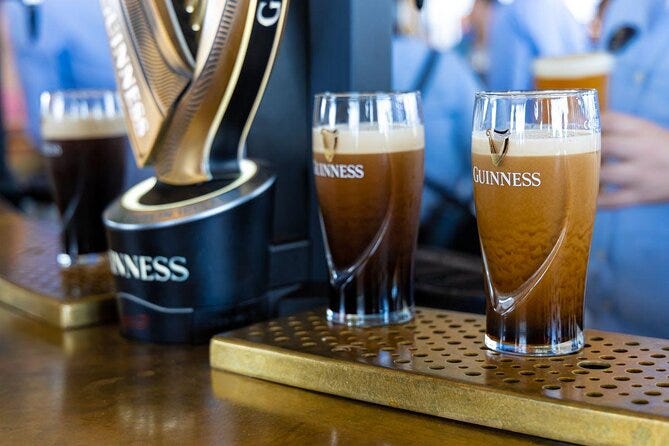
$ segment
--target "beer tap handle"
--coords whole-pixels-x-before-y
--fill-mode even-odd
[[[193,0],[194,4],[191,11],[189,12],[191,15],[190,24],[193,31],[198,34],[198,41],[201,34],[202,26],[204,19],[207,4],[207,0]]]
[[[177,108],[170,126],[166,132],[163,146],[156,164],[160,176],[172,184],[184,184],[196,177],[204,181],[213,178],[226,178],[239,173],[239,161],[244,155],[244,143],[267,82],[276,54],[286,14],[287,0],[275,1],[207,0],[196,60],[193,82],[181,99],[182,107]]]
[[[142,69],[131,38],[131,30],[126,22],[124,10],[121,0],[99,0],[109,40],[116,76],[119,93],[122,98],[128,130],[128,134],[136,161],[140,167],[147,165],[157,140],[161,124],[164,117],[152,96],[145,79],[141,74]]]
[[[184,9],[187,13],[192,14],[195,10],[198,0],[185,0],[184,3]]]
[[[194,54],[191,50],[187,37],[179,25],[178,15],[171,0],[147,0],[145,3],[148,10],[147,16],[151,25],[151,31],[156,37],[158,48],[165,59],[170,62],[173,69],[186,73],[190,78],[195,63]]]
[[[101,0],[117,73],[117,81],[125,107],[131,140],[139,166],[154,163],[159,181],[173,185],[187,185],[200,183],[217,177],[226,178],[239,174],[239,161],[244,155],[244,142],[263,93],[275,58],[286,14],[288,0],[118,0]]]
[[[142,74],[146,80],[149,91],[155,99],[162,115],[167,115],[169,110],[173,108],[177,100],[191,80],[193,60],[184,47],[181,46],[180,32],[174,26],[168,4],[161,0],[122,0],[123,10],[130,23],[129,29],[134,43],[134,47]],[[162,13],[168,15],[170,19],[166,20],[158,14]]]

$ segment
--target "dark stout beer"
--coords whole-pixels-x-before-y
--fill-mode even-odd
[[[62,235],[65,252],[74,263],[79,256],[107,251],[107,246],[102,218],[102,213],[108,204],[122,192],[125,169],[125,159],[127,140],[123,118],[119,117],[96,119],[77,118],[54,120],[44,117],[42,127],[45,155],[54,193],[54,197],[62,219]]]
[[[340,128],[333,132],[316,128],[313,135],[314,147],[313,165],[331,275],[332,291],[329,310],[334,315],[360,314],[362,300],[365,314],[393,313],[413,308],[413,260],[416,247],[423,176],[423,127],[398,127],[383,132],[378,129],[363,129],[356,132]],[[328,143],[336,138],[336,147]]]
[[[487,135],[474,134],[472,155],[474,191],[480,240],[486,268],[487,314],[486,335],[493,342],[509,345],[548,346],[568,342],[581,336],[586,272],[595,213],[598,184],[600,156],[598,135],[583,133],[561,138],[550,137],[549,132],[526,131],[523,139],[511,138],[507,154],[498,167],[493,164]]]

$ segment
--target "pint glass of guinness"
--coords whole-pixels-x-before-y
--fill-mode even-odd
[[[43,92],[41,99],[43,153],[45,157],[57,207],[61,215],[63,252],[58,255],[57,261],[63,267],[79,264],[98,263],[107,249],[102,213],[106,206],[123,191],[127,142],[125,123],[117,95],[111,91],[80,91]]]
[[[327,315],[328,321],[355,326],[364,326],[406,322],[414,316],[413,270],[423,178],[424,134],[419,92],[406,93],[350,94],[319,94],[315,98],[313,137],[313,165],[322,226],[330,275],[331,293]]]
[[[477,93],[474,116],[472,147],[472,170],[478,227],[485,273],[487,300],[485,345],[496,351],[533,355],[559,355],[579,351],[583,346],[583,311],[586,273],[598,192],[600,157],[600,128],[596,90],[555,90],[531,92]]]

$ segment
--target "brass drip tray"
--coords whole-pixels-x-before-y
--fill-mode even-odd
[[[413,322],[408,324],[359,329],[327,324],[323,312],[311,312],[258,324],[217,336],[211,342],[211,367],[303,388],[422,413],[569,442],[606,445],[653,444],[669,445],[669,341],[590,330],[586,332],[586,348],[578,354],[549,358],[528,358],[491,352],[483,344],[485,318],[479,315],[421,308]]]
[[[53,325],[63,328],[74,328],[116,319],[115,300],[113,290],[113,278],[106,264],[91,266],[61,269],[56,262],[56,257],[60,250],[59,230],[52,224],[28,219],[9,209],[0,201],[0,302]]]

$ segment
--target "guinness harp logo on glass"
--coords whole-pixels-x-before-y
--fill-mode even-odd
[[[330,163],[334,160],[335,152],[337,147],[338,141],[338,133],[337,129],[329,130],[331,129],[321,129],[321,134],[323,142],[324,151],[324,155],[327,162]]]
[[[488,139],[491,155],[491,159],[494,166],[498,167],[500,166],[508,151],[510,143],[510,135],[511,133],[509,129],[503,131],[487,129],[486,132]]]

